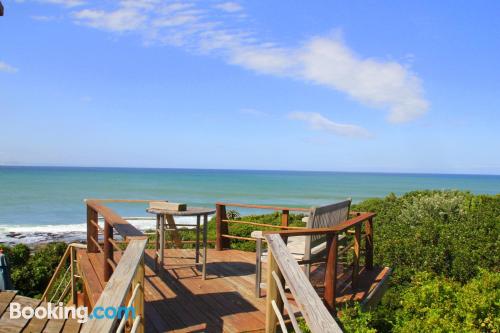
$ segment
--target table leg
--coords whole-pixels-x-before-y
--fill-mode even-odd
[[[207,233],[208,219],[208,215],[206,214],[204,215],[203,228],[203,262],[202,273],[202,277],[205,281],[206,277],[206,271],[207,251]]]
[[[195,248],[196,246],[195,253],[195,263],[197,264],[199,263],[199,259],[200,243],[199,245],[200,237],[200,220],[201,218],[198,214],[197,218],[196,233],[196,239]]]
[[[156,219],[155,238],[155,254],[154,258],[155,262],[155,271],[158,272],[158,266],[159,248],[159,234],[160,218],[161,220],[160,215],[156,215]]]
[[[163,269],[164,263],[164,257],[165,237],[165,215],[162,214],[160,220],[160,265],[161,269]]]

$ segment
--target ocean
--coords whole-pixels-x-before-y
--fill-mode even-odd
[[[373,197],[383,197],[392,192],[399,195],[409,191],[423,189],[454,189],[467,190],[474,193],[495,194],[500,193],[500,175],[397,174],[373,173],[225,170],[161,169],[52,167],[17,167],[0,166],[0,243],[14,243],[18,242],[33,243],[62,238],[68,240],[81,238],[86,229],[84,198],[142,199],[158,199],[186,203],[191,206],[212,206],[218,201],[275,205],[300,206],[306,207],[330,203],[350,197],[356,202]],[[114,204],[113,208],[123,216],[147,217],[144,204]],[[139,219],[131,222],[141,229],[152,228],[154,221],[145,219]],[[262,212],[242,210],[242,214]],[[193,223],[191,219],[182,222]]]

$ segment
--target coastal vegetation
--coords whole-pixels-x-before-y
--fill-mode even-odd
[[[499,332],[500,325],[500,195],[475,195],[468,192],[454,191],[416,191],[399,196],[391,194],[384,198],[369,199],[353,206],[353,210],[376,212],[375,227],[375,264],[392,267],[393,271],[388,289],[378,306],[370,310],[363,310],[358,306],[342,307],[340,320],[346,332]],[[12,267],[12,279],[16,288],[25,295],[36,296],[41,294],[65,249],[65,244],[53,243],[38,249],[32,255],[25,245],[4,248]],[[280,224],[281,214],[277,213],[241,217],[239,212],[231,211],[231,219],[241,219],[263,223]],[[252,231],[263,228],[242,224],[230,224],[230,234],[249,237]],[[242,240],[233,240],[230,247],[248,251],[255,251],[255,243]],[[195,240],[194,230],[183,229],[180,236],[185,240]],[[290,225],[303,226],[302,215],[290,215]],[[209,239],[215,239],[215,219],[211,219],[208,226]]]
[[[3,245],[0,245],[8,259],[11,273],[11,280],[14,288],[21,294],[30,297],[41,297],[51,278],[61,258],[65,251],[67,244],[63,242],[53,242],[48,244],[39,246],[33,250],[24,244],[17,244],[11,247]]]
[[[500,195],[477,195],[461,191],[415,191],[399,196],[391,194],[384,198],[369,199],[353,206],[352,210],[376,212],[375,233],[375,264],[393,268],[389,287],[380,304],[369,312],[355,306],[342,309],[341,322],[347,332],[413,332],[428,331],[451,332],[498,332],[500,328]],[[231,212],[232,218],[276,225],[280,225],[281,217],[279,212],[264,215],[240,216],[239,212]],[[263,229],[252,225],[230,224],[230,234],[249,237],[252,231]],[[243,240],[231,240],[231,247],[240,250],[255,251],[255,243]],[[302,216],[291,214],[290,226],[303,226]],[[181,235],[183,240],[193,240],[196,234],[191,230],[182,230]],[[215,219],[208,226],[209,239],[215,239]]]

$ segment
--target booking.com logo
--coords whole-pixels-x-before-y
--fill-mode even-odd
[[[9,313],[11,319],[31,319],[34,317],[38,319],[75,319],[80,323],[84,323],[91,319],[115,319],[130,318],[134,319],[136,315],[135,309],[133,306],[127,307],[124,306],[116,307],[111,306],[105,307],[98,306],[93,309],[91,314],[87,313],[89,312],[87,307],[64,306],[64,305],[61,301],[58,306],[50,303],[45,305],[41,305],[35,308],[28,306],[23,306],[19,303],[14,302],[9,305]]]

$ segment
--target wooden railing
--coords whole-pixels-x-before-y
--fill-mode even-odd
[[[128,331],[132,333],[139,332],[144,332],[144,251],[147,243],[147,239],[137,239],[129,242],[115,271],[107,283],[101,295],[94,308],[107,309],[112,307],[116,310],[123,306],[129,308],[133,306],[135,315]],[[111,332],[115,330],[118,317],[102,319],[93,318],[83,325],[81,333]],[[115,332],[122,332],[126,325],[132,319],[127,317],[123,317]],[[126,303],[127,297],[129,301]]]
[[[117,318],[109,319],[103,319],[93,318],[83,325],[82,332],[88,333],[117,331],[121,332],[125,329],[129,332],[144,332],[144,251],[148,242],[147,236],[104,204],[109,202],[136,203],[146,203],[151,200],[119,200],[107,199],[101,200],[90,199],[85,200],[87,208],[87,253],[100,253],[104,256],[103,265],[104,279],[106,284],[102,293],[93,308],[100,307],[104,309],[111,307],[117,309],[123,306],[134,307],[135,318],[132,322],[130,318],[123,318],[118,325]],[[121,259],[117,263],[114,257],[115,252],[121,253]],[[121,237],[122,241],[114,240],[114,230]],[[103,236],[103,242],[98,241],[100,232]],[[103,221],[103,227],[99,224],[100,216]],[[122,247],[123,243],[127,245],[124,251]]]
[[[301,229],[298,227],[289,226],[289,219],[291,211],[306,213],[310,212],[310,208],[294,207],[285,207],[262,205],[231,203],[220,203],[216,203],[216,249],[220,251],[225,248],[229,248],[230,246],[231,239],[235,239],[251,241],[256,241],[255,238],[246,237],[231,235],[229,233],[229,224],[233,223],[238,224],[245,224],[270,228],[287,230],[292,229]],[[251,209],[271,210],[276,211],[281,211],[281,225],[276,225],[246,221],[228,219],[226,208],[231,207]]]
[[[279,234],[286,244],[287,238],[293,236],[326,235],[327,249],[324,298],[329,311],[336,312],[335,299],[336,295],[338,259],[343,256],[349,251],[353,251],[352,271],[350,276],[352,288],[356,288],[359,279],[361,251],[361,244],[364,239],[365,246],[364,251],[365,256],[364,265],[367,270],[373,270],[373,220],[376,214],[369,212],[350,212],[351,218],[334,227],[309,229],[302,227],[294,227],[289,225],[289,212],[294,211],[305,213],[309,213],[311,208],[286,207],[246,204],[224,203],[216,203],[216,231],[217,235],[216,244],[216,250],[222,250],[230,247],[230,239],[256,241],[255,238],[237,236],[229,234],[229,224],[233,223],[253,225],[278,230],[263,231],[264,235]],[[249,221],[231,220],[227,218],[226,207],[249,208],[267,210],[281,211],[281,225],[274,225]],[[352,235],[353,241],[345,246],[339,247],[339,236],[344,232]],[[268,283],[271,282],[271,276],[268,276]]]
[[[112,200],[108,199],[104,200],[87,199],[85,201],[87,205],[87,252],[94,253],[101,252],[104,256],[104,280],[108,281],[113,271],[118,266],[114,258],[114,251],[122,252],[123,249],[120,246],[114,239],[114,230],[127,242],[133,239],[141,239],[146,237],[143,233],[102,203],[107,202],[146,202],[148,201],[130,200]],[[99,226],[99,214],[104,218],[104,227]],[[103,233],[103,244],[99,243],[99,233]]]
[[[286,309],[295,332],[301,332],[294,313],[284,289],[285,284],[288,286],[300,311],[312,333],[337,333],[342,331],[338,324],[330,312],[325,306],[295,259],[290,253],[285,243],[279,234],[266,234],[265,237],[269,246],[269,252],[267,276],[268,285],[266,303],[266,333],[273,333],[277,331],[278,322],[283,332],[287,332],[287,328],[283,317],[283,310]]]
[[[325,286],[324,296],[325,302],[330,311],[335,312],[336,308],[335,300],[336,295],[338,259],[341,254],[339,251],[339,234],[354,229],[354,238],[351,244],[342,249],[342,253],[353,248],[353,258],[351,278],[351,284],[354,289],[357,286],[359,274],[359,267],[361,251],[361,241],[365,239],[365,260],[364,265],[367,270],[373,270],[373,219],[377,214],[368,212],[369,213],[355,213],[356,216],[333,227],[327,228],[306,229],[296,230],[271,231],[263,232],[265,236],[274,234],[280,236],[285,239],[289,237],[298,236],[326,235],[327,248],[327,254],[325,272]],[[362,235],[362,226],[364,223],[364,235]]]
[[[72,243],[67,247],[42,296],[42,301],[59,304],[59,302],[68,303],[73,305],[77,305],[77,294],[76,281],[82,277],[77,274],[77,264],[76,249],[86,249],[86,244]],[[71,296],[67,302],[64,301],[71,291]]]

